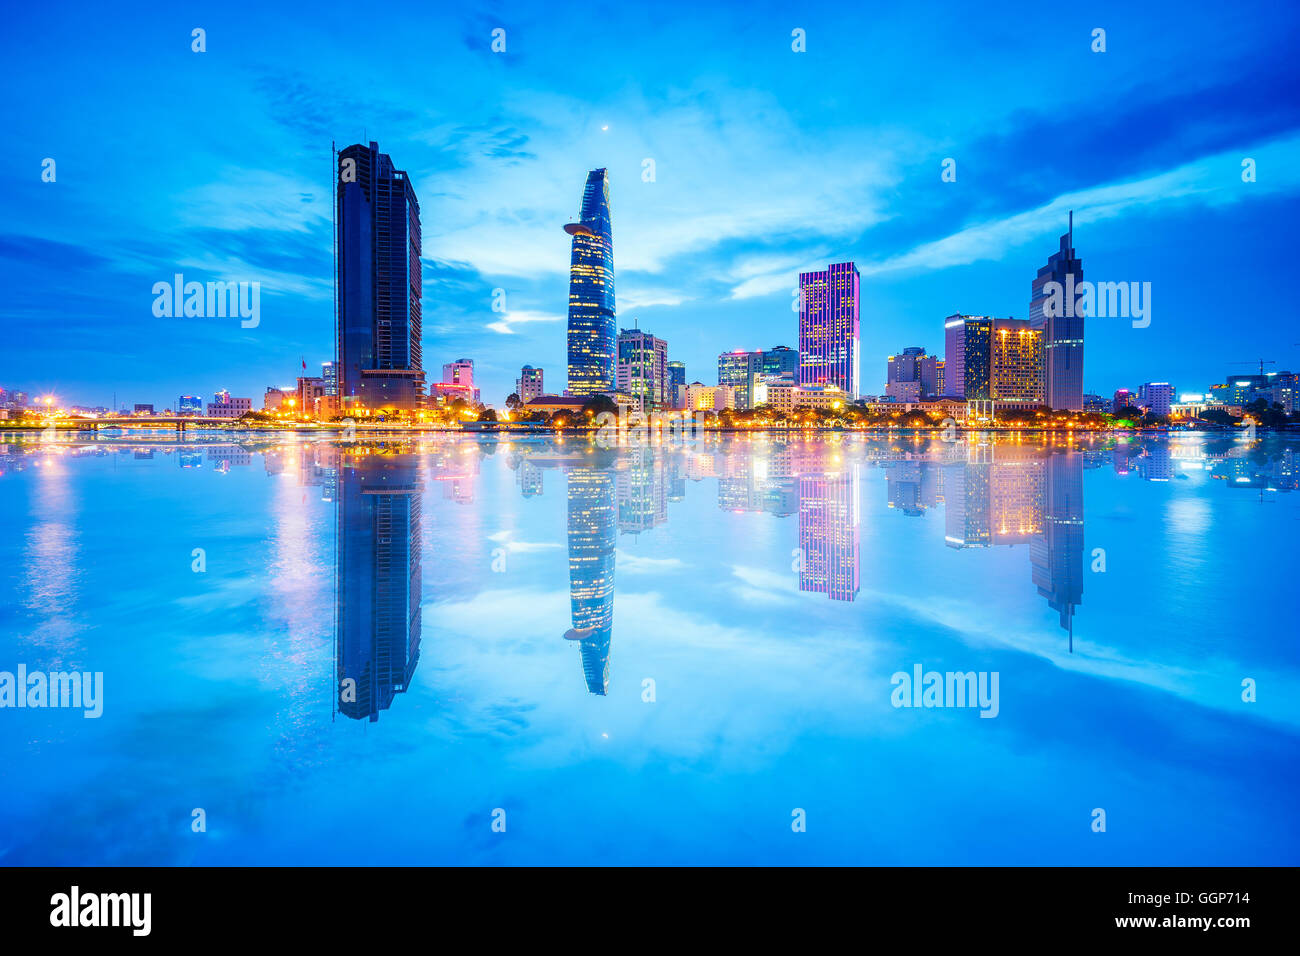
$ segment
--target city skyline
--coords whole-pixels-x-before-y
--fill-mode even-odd
[[[9,320],[27,330],[6,351],[0,382],[87,405],[170,401],[179,394],[260,394],[267,384],[284,383],[299,354],[314,368],[331,357],[330,200],[325,143],[378,141],[409,172],[424,203],[424,347],[430,368],[465,354],[476,358],[483,395],[499,402],[524,364],[561,369],[568,239],[555,226],[573,216],[574,179],[586,169],[609,168],[620,225],[620,327],[639,323],[669,341],[693,380],[724,350],[790,345],[790,296],[800,271],[852,259],[862,272],[864,371],[905,343],[939,351],[935,318],[960,312],[1024,318],[1026,282],[1050,251],[1069,207],[1085,240],[1090,278],[1152,281],[1157,301],[1149,329],[1112,319],[1091,321],[1084,391],[1104,394],[1151,379],[1200,383],[1220,379],[1223,363],[1262,355],[1296,367],[1295,337],[1265,300],[1272,276],[1287,272],[1285,229],[1300,189],[1300,132],[1285,106],[1251,91],[1284,87],[1293,11],[1248,18],[1163,5],[1137,12],[1115,6],[1090,12],[1112,38],[1107,53],[1090,52],[1091,20],[1066,18],[1013,43],[976,15],[943,18],[912,53],[891,49],[900,14],[877,19],[816,6],[799,13],[808,52],[791,52],[789,14],[713,11],[647,28],[628,10],[607,24],[621,42],[586,53],[606,81],[594,88],[567,68],[579,17],[521,6],[498,14],[429,12],[378,67],[379,26],[358,22],[343,39],[294,10],[256,12],[234,32],[219,18],[208,24],[208,51],[191,52],[188,31],[168,22],[128,25],[86,6],[79,16],[101,39],[49,85],[37,78],[59,42],[48,11],[20,10],[8,47],[20,90],[15,127],[28,148],[6,157],[8,232],[0,252],[12,293]],[[264,294],[258,328],[216,319],[159,319],[150,312],[150,285],[182,271],[200,280],[260,280]],[[374,81],[359,93],[327,62],[353,64]],[[162,69],[170,80],[147,104],[131,91]],[[1072,83],[1046,91],[1024,77],[1067,69]],[[160,112],[168,117],[167,161],[154,162]],[[1190,285],[1187,262],[1210,263],[1215,281]],[[489,48],[497,20],[509,37],[503,54]],[[43,158],[58,162],[55,182],[41,182]],[[1242,159],[1258,163],[1257,180],[1242,182]],[[868,35],[871,55],[856,55],[851,37]],[[1175,12],[1186,28],[1176,36],[1162,27]],[[1199,65],[1193,80],[1178,65],[1190,54]],[[946,158],[955,159],[955,182],[940,179]],[[1233,316],[1257,317],[1245,339]],[[506,310],[492,311],[494,289],[506,291]],[[305,40],[288,48],[276,39],[288,31]],[[832,68],[843,81],[828,91],[823,78]],[[878,91],[865,104],[845,90]]]

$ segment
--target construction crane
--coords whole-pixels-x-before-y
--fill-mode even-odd
[[[1277,364],[1275,360],[1266,360],[1262,359],[1257,360],[1259,367],[1259,372],[1260,376],[1264,376],[1264,364]],[[1255,360],[1249,361],[1240,361],[1228,363],[1231,365],[1240,365],[1244,364],[1249,365],[1257,364]]]

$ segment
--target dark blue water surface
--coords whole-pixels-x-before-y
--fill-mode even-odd
[[[0,862],[7,864],[755,863],[1004,864],[1298,864],[1300,827],[1295,812],[1300,694],[1294,585],[1300,512],[1293,444],[1198,437],[1055,440],[741,436],[600,447],[594,442],[451,437],[332,442],[310,437],[172,439],[159,433],[84,443],[9,436],[0,453],[0,671],[102,673],[102,717],[71,708],[0,708]],[[892,674],[928,671],[998,675],[998,707],[897,707]]]

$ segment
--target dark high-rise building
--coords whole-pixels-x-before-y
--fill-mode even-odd
[[[1072,215],[1071,211],[1069,231],[1060,238],[1060,248],[1038,272],[1031,286],[1030,321],[1032,327],[1043,331],[1044,369],[1044,401],[1053,410],[1082,411],[1083,405],[1084,316],[1076,314],[1075,291],[1083,278],[1081,260],[1076,257],[1072,242]],[[1059,284],[1055,301],[1063,304],[1061,309],[1049,309],[1045,306],[1052,297],[1047,287],[1050,282]],[[1062,311],[1062,315],[1048,315],[1049,311]]]
[[[670,406],[675,409],[683,408],[685,403],[686,375],[685,363],[678,361],[669,361],[667,366],[668,382],[666,399]]]
[[[567,531],[571,606],[573,627],[565,634],[565,638],[578,643],[588,690],[593,694],[606,695],[608,687],[613,615],[615,559],[617,523],[614,473],[610,468],[577,466],[568,471],[568,514]]]
[[[571,258],[568,318],[568,395],[579,396],[614,392],[616,385],[616,322],[612,234],[607,169],[591,170],[587,178],[578,221],[566,224],[564,228],[573,238]]]
[[[954,314],[945,319],[945,391],[948,396],[968,401],[992,399],[991,362],[991,343],[994,321],[991,317]]]
[[[413,411],[423,403],[421,235],[418,200],[406,173],[395,168],[390,156],[379,152],[377,142],[353,145],[338,152],[336,208],[336,271],[337,387],[342,411],[391,408]]]
[[[800,274],[799,367],[799,385],[804,386],[835,386],[848,393],[850,398],[857,398],[859,393],[860,275],[853,262],[830,264],[828,270]]]
[[[767,381],[778,380],[796,383],[798,379],[799,359],[799,354],[797,350],[786,346],[776,346],[771,349],[765,350],[761,353],[761,377]]]
[[[419,659],[421,632],[421,513],[423,478],[417,454],[400,454],[342,458],[337,489],[336,672],[339,711],[352,719],[378,720],[379,711],[390,707],[395,694],[406,691]]]

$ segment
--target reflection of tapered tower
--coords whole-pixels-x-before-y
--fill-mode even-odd
[[[605,695],[608,687],[614,592],[616,521],[615,478],[612,472],[578,466],[568,472],[568,547],[573,628],[564,636],[579,643],[588,690],[594,694]]]
[[[418,457],[407,453],[380,457],[342,458],[337,509],[336,661],[340,711],[351,718],[377,720],[379,711],[389,707],[395,694],[406,690],[418,662],[421,630],[421,528],[422,478]]]
[[[859,589],[859,566],[860,532],[858,509],[858,473],[855,466],[844,472],[803,475],[798,479],[799,537],[801,556],[799,590],[826,594],[832,600],[854,601]]]
[[[1083,550],[1082,455],[1076,452],[1049,455],[1046,462],[1044,531],[1031,542],[1030,554],[1033,580],[1040,594],[1048,599],[1049,606],[1060,613],[1060,627],[1070,632],[1070,647],[1072,651],[1072,625],[1075,608],[1081,603],[1083,572]]]

